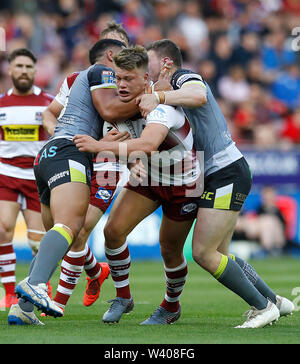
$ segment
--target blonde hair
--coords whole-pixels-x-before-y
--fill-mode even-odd
[[[126,31],[123,27],[121,23],[116,23],[115,21],[111,21],[107,23],[107,27],[102,30],[99,37],[100,39],[109,38],[109,35],[112,33],[118,33],[122,41],[123,41],[127,44],[125,45],[128,46],[130,41],[129,37]]]
[[[138,45],[131,47],[122,49],[113,59],[114,62],[117,67],[130,71],[136,68],[144,68],[146,72],[148,69],[148,56],[147,52],[145,48],[139,45]]]

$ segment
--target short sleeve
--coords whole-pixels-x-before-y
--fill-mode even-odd
[[[175,72],[171,81],[171,83],[174,89],[179,89],[184,85],[192,84],[196,84],[200,85],[206,89],[206,86],[202,76],[189,70],[181,69],[176,72]]]
[[[153,111],[147,115],[146,122],[146,124],[153,123],[161,124],[166,126],[169,129],[178,127],[177,126],[178,122],[181,122],[178,118],[177,112],[175,108],[172,106],[159,104]]]
[[[92,91],[96,89],[103,88],[111,88],[116,89],[116,83],[115,74],[114,70],[108,67],[98,64],[96,64],[89,70],[88,75],[88,79],[90,90]]]
[[[58,93],[55,97],[55,100],[60,103],[60,104],[64,106],[68,95],[70,90],[69,89],[67,81],[67,78],[65,78],[62,84]]]

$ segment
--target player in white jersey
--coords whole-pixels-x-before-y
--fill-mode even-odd
[[[129,233],[134,229],[136,225],[153,212],[161,205],[163,212],[160,234],[161,253],[164,261],[167,289],[162,303],[150,318],[142,323],[146,325],[156,323],[171,324],[180,318],[181,310],[179,299],[187,277],[187,265],[183,253],[184,242],[196,216],[197,206],[195,202],[195,197],[187,197],[190,192],[200,196],[202,192],[200,181],[201,177],[199,162],[194,152],[192,135],[189,123],[181,109],[163,105],[159,105],[145,120],[141,119],[140,123],[145,122],[145,126],[138,138],[132,139],[121,143],[97,141],[84,135],[75,136],[74,141],[80,151],[89,151],[100,152],[109,151],[121,157],[129,157],[129,162],[133,162],[137,158],[141,161],[148,173],[145,179],[138,184],[132,179],[118,196],[113,206],[104,230],[105,240],[105,249],[116,291],[116,296],[110,308],[104,315],[102,320],[106,323],[118,322],[123,314],[131,311],[134,305],[129,285],[129,270],[131,261],[126,239]],[[148,62],[148,57],[145,49],[140,46],[124,49],[114,58],[118,91],[120,99],[127,104],[149,85]],[[172,245],[172,251],[165,248]]]
[[[0,302],[0,307],[10,307],[16,300],[14,291],[15,287],[15,274],[16,256],[12,242],[17,218],[21,210],[27,227],[27,236],[29,244],[35,254],[44,233],[44,228],[40,213],[41,209],[33,169],[33,162],[37,153],[49,136],[42,126],[42,113],[54,98],[34,85],[36,58],[28,49],[17,49],[9,56],[9,74],[12,78],[13,86],[9,91],[0,97],[0,131],[1,135],[0,148],[0,274],[6,295]]]

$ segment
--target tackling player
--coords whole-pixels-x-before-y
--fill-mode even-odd
[[[36,70],[35,64],[37,60],[29,49],[15,49],[9,56],[9,71],[13,84],[11,89],[0,97],[0,130],[1,134],[0,149],[0,276],[6,295],[0,302],[0,307],[8,308],[17,301],[15,294],[15,274],[16,256],[12,242],[17,218],[21,210],[26,224],[28,242],[35,256],[41,240],[45,232],[41,216],[41,209],[33,169],[34,157],[49,136],[42,126],[42,113],[54,98],[34,85]]]
[[[193,240],[193,257],[198,264],[209,272],[221,283],[244,299],[251,306],[251,313],[245,323],[239,327],[261,327],[281,316],[289,314],[293,311],[294,307],[293,303],[287,299],[276,295],[257,274],[253,267],[243,260],[228,253],[229,246],[239,212],[250,190],[251,184],[251,175],[247,163],[231,138],[223,115],[207,83],[196,73],[181,68],[181,57],[179,48],[172,41],[165,39],[153,43],[148,47],[150,76],[154,82],[158,80],[161,69],[165,64],[169,64],[169,68],[165,74],[171,78],[171,84],[174,90],[150,95],[143,95],[139,104],[144,117],[161,102],[171,105],[181,105],[192,126],[197,150],[204,151],[204,194],[198,200],[198,211]]]
[[[56,295],[54,298],[54,302],[64,309],[77,284],[79,277],[84,267],[87,277],[87,283],[83,299],[84,306],[89,306],[95,302],[99,296],[100,290],[102,284],[109,274],[109,269],[108,264],[103,262],[99,263],[94,256],[92,251],[86,243],[90,234],[100,219],[109,207],[113,199],[116,190],[122,181],[122,175],[126,175],[127,171],[115,161],[105,162],[95,158],[94,161],[91,185],[91,193],[89,205],[84,225],[77,238],[64,258],[61,265],[61,273]],[[43,113],[43,124],[52,136],[57,123],[57,119],[62,111],[67,101],[70,90],[79,72],[76,72],[65,78],[59,92],[49,106]],[[100,35],[100,39],[115,39],[123,42],[128,47],[129,41],[127,33],[121,25],[114,22],[110,22]],[[107,78],[103,73],[102,78],[102,83],[98,86],[100,94],[104,92],[111,94],[111,89],[116,88],[114,84],[106,81]]]
[[[8,318],[9,324],[20,324],[20,315],[32,315],[32,323],[37,323],[33,310],[34,305],[50,316],[58,317],[63,315],[63,310],[50,300],[45,284],[56,268],[59,261],[67,252],[83,226],[89,203],[92,165],[92,154],[79,152],[73,142],[73,137],[79,132],[86,133],[97,140],[102,137],[103,120],[99,115],[101,111],[101,100],[99,100],[99,86],[102,82],[102,75],[108,76],[108,82],[114,83],[113,71],[102,63],[112,64],[112,56],[126,45],[118,40],[105,39],[96,43],[90,51],[90,58],[92,66],[80,73],[74,82],[66,105],[58,120],[54,134],[35,157],[34,170],[41,202],[43,222],[47,231],[41,242],[40,248],[28,277],[19,283],[16,287],[16,293],[31,305],[31,309],[27,308],[27,312],[17,305],[18,311],[11,309]],[[113,108],[109,115],[125,115],[125,119],[136,112],[136,106],[134,102],[124,105],[112,89],[110,103]]]

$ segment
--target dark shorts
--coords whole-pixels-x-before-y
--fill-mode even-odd
[[[87,184],[90,188],[91,184],[91,174],[93,169],[92,156],[88,153],[80,152],[72,141],[63,138],[61,139],[55,139],[46,144],[39,152],[34,162],[34,170],[36,181],[41,203],[48,205],[50,205],[50,191],[55,187],[62,184],[72,182],[79,182]]]
[[[204,178],[204,191],[200,198],[197,199],[198,208],[211,208],[238,211],[240,210],[250,191],[252,182],[252,175],[248,164],[244,157]]]

